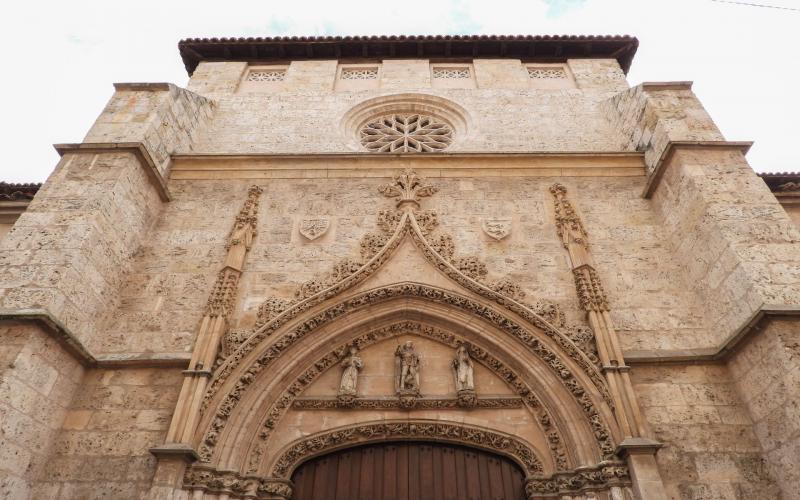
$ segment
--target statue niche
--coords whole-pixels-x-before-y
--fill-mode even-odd
[[[353,404],[355,400],[357,392],[357,385],[359,372],[363,367],[363,361],[358,355],[358,348],[354,345],[349,348],[348,355],[342,360],[341,365],[343,369],[338,394],[339,403],[344,406],[348,406]]]

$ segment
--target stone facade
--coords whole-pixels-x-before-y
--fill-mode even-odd
[[[439,441],[477,447],[504,457],[525,472],[527,498],[787,499],[799,496],[798,315],[800,307],[797,176],[758,178],[743,157],[749,144],[726,142],[686,82],[645,83],[631,88],[624,78],[628,60],[566,40],[562,59],[513,56],[514,50],[477,46],[474,57],[390,57],[362,60],[313,56],[323,41],[305,40],[301,57],[285,47],[283,56],[251,60],[272,41],[223,41],[225,51],[214,57],[206,41],[183,41],[181,50],[192,76],[186,90],[167,84],[121,84],[82,143],[56,145],[63,158],[0,244],[0,496],[11,498],[290,498],[292,472],[310,457],[347,446],[401,440]],[[412,391],[397,391],[397,346],[413,342],[420,384]],[[434,144],[433,152],[372,153],[366,145],[375,130],[406,145]],[[461,345],[471,361],[475,391],[458,390],[452,360]],[[354,345],[360,360],[355,395],[340,393],[343,361]],[[457,38],[432,41],[420,53],[464,42]]]

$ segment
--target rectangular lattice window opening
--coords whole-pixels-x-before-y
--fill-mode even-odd
[[[342,69],[340,78],[343,80],[376,80],[378,77],[378,67],[372,67],[370,68],[344,68]]]
[[[529,78],[534,79],[557,80],[568,79],[567,74],[564,68],[556,67],[527,67],[528,74]]]
[[[286,69],[277,69],[273,70],[251,70],[247,76],[247,82],[271,82],[284,81],[286,76]]]
[[[470,79],[470,69],[467,67],[439,67],[437,68],[433,68],[433,78],[438,79]]]

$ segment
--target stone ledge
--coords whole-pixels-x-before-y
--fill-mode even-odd
[[[170,195],[165,181],[159,172],[152,158],[144,144],[140,142],[121,142],[119,143],[76,143],[54,144],[54,147],[61,156],[68,153],[87,153],[91,154],[102,153],[112,153],[125,152],[134,154],[142,167],[145,168],[147,174],[157,191],[162,201],[166,202],[170,201]]]
[[[642,194],[642,198],[650,198],[660,182],[662,176],[666,167],[671,160],[675,152],[680,149],[709,150],[715,149],[720,150],[736,150],[741,151],[743,155],[748,152],[753,143],[752,141],[671,141],[664,150],[658,160],[644,187]]]
[[[172,84],[164,82],[157,82],[153,83],[143,82],[122,82],[113,84],[116,91],[170,91]]]
[[[639,85],[643,90],[648,92],[678,90],[692,90],[693,81],[674,81],[670,82],[644,82]]]
[[[594,176],[645,177],[644,155],[639,152],[584,151],[580,152],[533,152],[499,153],[472,152],[397,154],[354,153],[290,154],[174,154],[171,178],[177,180],[214,180],[292,178],[392,178],[399,168],[414,168],[427,178],[502,176],[506,177],[529,176],[546,176],[551,177],[570,176],[579,177]]]
[[[198,453],[189,445],[181,443],[166,443],[162,445],[154,447],[149,449],[149,452],[160,459],[172,457],[181,458],[189,462],[193,462],[199,459]]]
[[[617,447],[616,454],[622,457],[631,454],[653,454],[664,445],[662,443],[648,438],[640,437],[627,437]]]
[[[88,351],[80,340],[59,320],[46,309],[42,308],[38,309],[22,309],[10,310],[4,309],[0,310],[0,320],[7,320],[25,322],[33,322],[41,326],[84,366],[94,366],[97,362],[96,358]]]
[[[94,356],[84,345],[71,331],[71,330],[46,309],[0,309],[0,320],[23,322],[32,322],[41,326],[86,368],[121,368],[142,367],[187,368],[191,357],[190,353],[176,355],[162,354],[146,354]]]
[[[188,366],[191,359],[191,353],[180,354],[176,355],[172,354],[162,354],[155,353],[151,354],[136,354],[132,355],[120,354],[100,356],[96,357],[96,367],[101,368],[143,368],[147,367],[184,369]]]
[[[623,352],[626,363],[633,365],[640,364],[686,364],[724,362],[748,340],[759,332],[772,318],[783,317],[800,317],[800,305],[765,305],[754,314],[735,332],[730,336],[718,347],[680,350],[638,350]]]

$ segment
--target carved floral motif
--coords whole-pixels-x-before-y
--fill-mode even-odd
[[[391,183],[382,186],[378,189],[384,196],[397,199],[398,207],[405,202],[413,202],[417,205],[420,197],[428,197],[438,192],[438,188],[425,183],[425,179],[417,175],[412,169],[406,169],[404,172],[395,177]]]
[[[263,302],[258,308],[256,317],[255,328],[258,329],[283,312],[291,306],[292,301],[282,298],[270,297]]]

